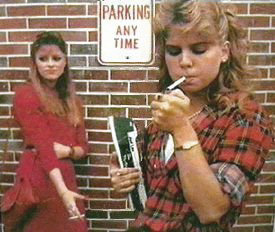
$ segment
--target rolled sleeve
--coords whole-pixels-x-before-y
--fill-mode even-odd
[[[245,196],[249,190],[249,186],[247,178],[237,165],[228,163],[219,162],[217,163],[211,164],[210,166],[221,185],[224,192],[229,195],[231,202],[234,207],[240,207]]]

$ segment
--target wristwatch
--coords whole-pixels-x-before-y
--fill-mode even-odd
[[[194,140],[192,141],[188,141],[184,143],[184,144],[180,146],[175,148],[175,151],[183,151],[192,149],[193,147],[199,144],[199,141],[198,140]]]

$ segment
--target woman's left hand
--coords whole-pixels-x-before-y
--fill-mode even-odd
[[[153,122],[158,126],[161,130],[169,132],[174,132],[174,130],[180,128],[184,126],[188,123],[188,115],[190,103],[190,100],[181,90],[177,89],[168,94],[157,94],[151,104]]]
[[[76,199],[88,200],[89,199],[84,196],[75,192],[68,190],[61,194],[62,200],[64,204],[67,209],[70,216],[69,220],[70,219],[83,219],[83,214],[82,216],[76,204]]]

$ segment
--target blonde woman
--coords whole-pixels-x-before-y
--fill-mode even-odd
[[[155,29],[160,58],[160,89],[164,94],[158,94],[151,103],[153,123],[148,127],[142,141],[144,145],[141,150],[143,173],[148,189],[148,197],[144,211],[140,213],[129,231],[156,231],[163,232],[170,231],[181,232],[229,232],[238,217],[246,196],[262,168],[267,154],[274,140],[271,123],[268,117],[262,108],[252,97],[245,81],[247,77],[255,77],[255,72],[251,72],[245,63],[247,43],[243,30],[238,24],[234,13],[221,3],[217,1],[191,0],[167,0],[161,2],[156,19]],[[111,180],[116,191],[127,193],[133,190],[139,181],[141,173],[134,169],[121,169],[114,163],[111,170]],[[166,87],[183,76],[187,79],[174,90],[164,93]]]

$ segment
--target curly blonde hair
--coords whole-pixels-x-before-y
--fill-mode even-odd
[[[222,98],[229,93],[233,93],[239,91],[247,93],[247,97],[251,92],[251,85],[247,85],[247,80],[260,74],[255,73],[246,63],[246,58],[248,47],[248,42],[245,30],[239,24],[234,12],[235,10],[232,5],[220,3],[216,1],[194,0],[164,0],[159,6],[154,25],[158,52],[160,72],[161,77],[159,82],[160,86],[160,90],[163,90],[173,81],[169,75],[165,61],[165,46],[171,27],[174,26],[181,27],[183,33],[187,32],[194,29],[206,36],[211,36],[216,35],[215,38],[221,45],[227,41],[230,43],[230,55],[227,62],[221,64],[220,70],[217,79],[207,88],[207,97],[210,102],[218,103],[221,102],[230,102],[229,99]]]

